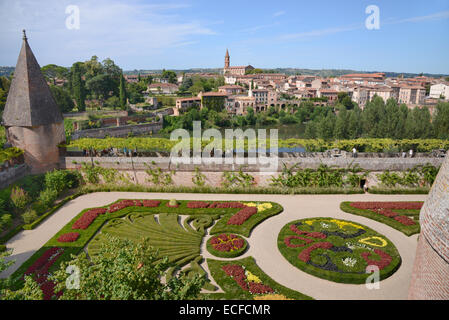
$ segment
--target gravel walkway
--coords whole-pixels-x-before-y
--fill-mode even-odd
[[[9,259],[17,260],[15,264],[1,274],[2,278],[9,276],[36,251],[41,247],[56,233],[84,208],[103,206],[122,198],[137,199],[147,198],[154,199],[201,200],[273,201],[285,207],[282,213],[266,220],[256,227],[248,239],[249,249],[244,256],[253,256],[261,269],[276,281],[285,286],[318,299],[406,299],[408,291],[416,248],[418,235],[407,237],[402,233],[386,225],[367,218],[343,212],[339,209],[340,201],[425,201],[426,195],[373,195],[369,194],[347,195],[291,195],[193,194],[140,193],[112,192],[101,192],[84,195],[67,203],[56,213],[35,229],[20,232],[7,243],[7,249],[13,249],[13,254]],[[290,221],[309,217],[332,217],[350,220],[363,224],[375,230],[389,238],[396,246],[402,258],[402,265],[391,277],[380,282],[380,289],[369,290],[363,285],[340,284],[318,278],[301,271],[292,265],[282,256],[277,247],[277,236],[282,227]],[[207,252],[203,244],[202,253],[205,258],[215,258]]]

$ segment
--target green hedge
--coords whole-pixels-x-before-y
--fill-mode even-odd
[[[342,202],[340,205],[340,209],[345,212],[365,217],[372,219],[385,224],[403,233],[408,236],[419,233],[420,231],[420,226],[418,221],[415,225],[406,226],[395,220],[376,213],[370,210],[367,210],[355,208],[350,205],[351,202]],[[416,213],[419,214],[419,211]]]
[[[368,193],[375,194],[428,194],[430,191],[430,187],[407,188],[398,188],[378,187],[372,187],[368,189]]]

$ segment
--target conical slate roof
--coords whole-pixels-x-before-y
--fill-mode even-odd
[[[12,81],[3,114],[3,125],[8,126],[19,126],[26,127],[47,125],[55,123],[59,123],[63,121],[63,117],[45,80],[38,63],[29,45],[24,30],[23,42],[14,73],[14,77]]]

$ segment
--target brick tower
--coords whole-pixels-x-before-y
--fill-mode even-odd
[[[409,291],[409,299],[428,299],[449,300],[449,151],[443,164],[428,196],[421,210],[420,215],[421,234],[419,235],[419,239]]]
[[[25,161],[31,168],[33,173],[43,172],[58,167],[60,152],[58,145],[65,142],[65,137],[63,117],[44,78],[39,65],[30,47],[24,29],[22,47],[18,59],[3,115],[3,124],[6,129],[7,140],[14,146],[24,150]]]
[[[230,56],[227,48],[225,58],[225,64],[224,68],[226,69],[230,67]]]

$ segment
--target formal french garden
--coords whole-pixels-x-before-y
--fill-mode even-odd
[[[278,237],[278,246],[280,251],[289,262],[303,271],[324,279],[342,283],[365,283],[370,274],[366,274],[366,267],[371,266],[378,267],[380,279],[384,279],[392,275],[399,267],[401,263],[401,258],[394,244],[384,236],[363,225],[344,220],[332,218],[311,218],[293,221],[282,228]]]

